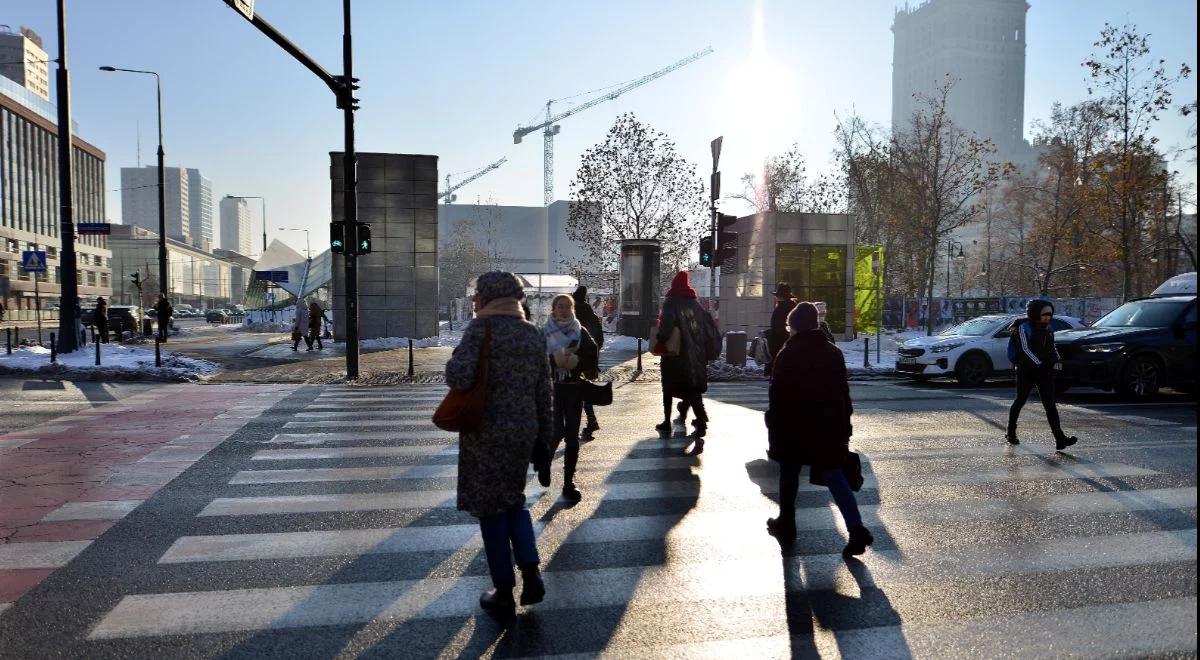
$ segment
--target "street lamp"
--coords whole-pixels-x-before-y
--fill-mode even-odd
[[[964,244],[951,238],[947,240],[947,262],[946,285],[946,296],[951,297],[951,259],[962,261],[966,259],[963,250]],[[957,247],[958,251],[957,255],[953,255],[954,247]]]
[[[304,231],[306,238],[306,257],[308,261],[311,261],[311,250],[309,238],[309,230],[304,228],[280,228],[281,231]]]
[[[263,246],[262,248],[264,255],[267,249],[267,222],[265,198],[260,196],[240,196],[230,195],[226,194],[225,199],[259,199],[262,203],[263,231],[262,235],[263,241]]]
[[[161,78],[157,72],[145,70],[136,70],[102,65],[99,69],[106,72],[125,72],[137,74],[152,75],[156,78],[157,111],[158,121],[158,143],[157,158],[158,180],[159,234],[159,272],[160,292],[165,296],[169,296],[167,234],[165,215],[165,174],[163,136],[161,82]]]

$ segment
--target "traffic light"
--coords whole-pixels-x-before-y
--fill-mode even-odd
[[[357,223],[357,249],[356,253],[360,255],[369,254],[371,251],[371,225],[364,223]]]
[[[345,226],[344,222],[332,222],[330,226],[330,249],[332,253],[341,254],[345,253]]]
[[[702,267],[713,267],[713,238],[710,236],[705,236],[700,239],[699,246],[699,262]]]
[[[136,272],[131,273],[130,277],[134,286],[139,289],[141,288],[141,283],[140,272],[134,271]]]
[[[730,230],[737,220],[736,216],[725,214],[718,214],[717,246],[713,265],[718,266],[724,264],[735,265],[737,253],[737,233]]]

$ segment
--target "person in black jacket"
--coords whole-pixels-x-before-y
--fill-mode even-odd
[[[705,312],[698,302],[698,294],[690,285],[687,271],[680,271],[675,276],[664,300],[659,319],[654,352],[661,356],[661,377],[663,396],[664,421],[655,428],[664,436],[671,434],[671,406],[673,397],[681,399],[686,407],[691,407],[695,415],[691,437],[694,441],[690,454],[697,455],[703,451],[708,419],[703,402],[703,393],[707,391],[707,362],[704,345],[704,331],[701,324],[705,322]]]
[[[108,302],[102,297],[98,297],[93,317],[93,323],[96,329],[97,340],[101,343],[109,343]]]
[[[769,378],[773,369],[772,364],[788,338],[787,321],[788,315],[796,305],[796,301],[793,297],[792,288],[786,283],[780,282],[772,293],[775,297],[776,301],[772,314],[767,339],[768,350],[771,360],[764,368],[765,375]]]
[[[574,299],[562,293],[552,300],[552,314],[543,327],[543,332],[554,385],[553,412],[555,445],[550,454],[552,458],[558,443],[565,440],[563,497],[572,501],[579,501],[582,496],[574,481],[580,446],[579,433],[583,402],[582,394],[583,375],[596,369],[598,364],[598,349],[590,334],[575,316]]]
[[[853,411],[843,353],[819,330],[817,308],[810,303],[801,301],[788,316],[789,337],[777,356],[769,388],[769,405],[765,418],[768,429],[768,457],[780,464],[779,516],[768,520],[767,525],[772,534],[785,541],[795,537],[795,500],[799,487],[799,473],[804,465],[810,465],[815,483],[824,483],[829,489],[844,519],[850,538],[843,552],[845,557],[862,554],[874,539],[863,525],[854,494],[842,469],[848,457],[848,443],[852,433],[851,416]]]
[[[158,322],[158,333],[161,342],[166,342],[167,338],[167,333],[173,314],[173,308],[165,294],[160,294],[159,300],[154,307]]]
[[[603,325],[587,299],[587,287],[580,285],[573,294],[575,314],[580,323],[588,332],[596,344],[598,353],[603,348],[604,340]],[[584,442],[590,441],[595,431],[600,429],[592,404],[584,401],[583,410],[586,416],[586,422],[581,439]],[[590,379],[595,379],[599,374],[597,369],[585,375]]]
[[[1068,437],[1062,430],[1055,399],[1054,370],[1061,368],[1061,359],[1056,349],[1053,330],[1050,324],[1054,314],[1054,306],[1047,301],[1036,299],[1027,303],[1026,318],[1015,321],[1012,327],[1019,349],[1015,360],[1016,384],[1016,397],[1010,409],[1006,435],[1007,441],[1013,445],[1019,444],[1016,428],[1020,413],[1033,387],[1037,386],[1058,451],[1062,451],[1079,440],[1074,436]]]

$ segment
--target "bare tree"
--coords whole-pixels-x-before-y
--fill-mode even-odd
[[[768,157],[764,163],[761,172],[748,172],[741,177],[743,191],[730,197],[747,202],[758,212],[777,211],[781,212],[832,213],[844,212],[846,200],[846,187],[841,178],[825,172],[809,179],[805,159],[797,144],[793,144],[785,153]]]
[[[625,239],[655,239],[661,242],[663,271],[684,267],[703,232],[708,203],[703,180],[697,175],[695,166],[680,155],[667,135],[637,120],[633,114],[624,114],[617,118],[603,141],[586,150],[571,184],[572,202],[567,223],[567,235],[582,247],[585,255],[579,263],[568,266],[572,271],[599,274],[616,271],[621,241]]]

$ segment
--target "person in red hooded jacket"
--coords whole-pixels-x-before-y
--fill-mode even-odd
[[[669,434],[672,428],[670,416],[673,398],[681,399],[695,413],[692,454],[700,454],[703,450],[708,418],[704,407],[702,395],[707,389],[707,374],[703,324],[707,322],[706,313],[698,301],[698,294],[690,285],[687,272],[681,271],[673,277],[671,288],[667,291],[659,317],[655,352],[661,356],[661,377],[663,396],[664,421],[655,428],[662,434]]]

